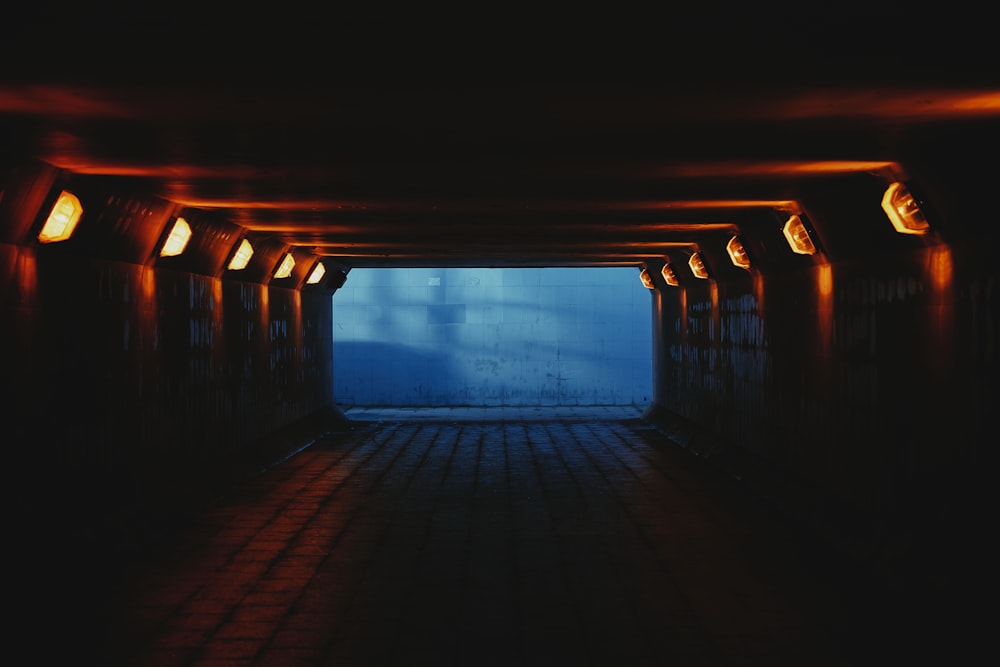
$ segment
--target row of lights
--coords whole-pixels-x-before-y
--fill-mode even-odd
[[[885,191],[881,204],[884,211],[897,232],[907,234],[926,234],[930,225],[916,200],[906,185],[894,181]],[[71,237],[83,213],[83,208],[78,198],[70,191],[62,191],[37,238],[42,244],[67,240]],[[813,255],[818,251],[799,215],[791,215],[781,229],[791,249],[798,254]],[[192,230],[184,218],[178,217],[160,251],[160,257],[175,256],[183,253],[192,236]],[[739,236],[735,234],[727,244],[726,249],[734,265],[748,271],[751,266],[750,258]],[[228,265],[229,270],[237,271],[245,268],[253,254],[252,244],[244,237]],[[689,258],[689,266],[695,278],[708,279],[709,273],[700,252],[694,252]],[[296,262],[290,252],[286,254],[274,273],[274,279],[289,278]],[[322,262],[317,262],[306,281],[307,284],[315,284],[321,281],[326,272]],[[679,280],[673,268],[667,262],[660,272],[668,285],[679,286]],[[640,276],[643,283],[649,290],[655,287],[646,269],[642,269]]]
[[[881,204],[883,210],[898,233],[919,235],[927,233],[931,228],[915,197],[903,183],[893,182],[885,191]],[[791,215],[782,227],[782,231],[790,247],[796,254],[811,255],[816,254],[817,249],[799,215]],[[747,270],[751,267],[750,258],[739,236],[735,234],[727,244],[726,248],[731,260],[735,266]],[[700,279],[709,279],[709,274],[706,265],[699,252],[694,252],[689,258],[688,264],[693,275]],[[678,275],[668,262],[662,267],[661,274],[668,285],[679,286]],[[650,289],[654,289],[654,282],[646,269],[642,269],[640,275],[643,285]]]
[[[783,233],[794,253],[809,255],[815,254],[817,250],[804,224],[799,215],[791,215],[783,226]],[[749,255],[739,236],[735,235],[730,238],[726,246],[727,252],[733,264],[742,269],[749,270],[751,266]],[[698,279],[709,279],[710,275],[701,253],[696,251],[689,256],[688,264],[692,274]],[[661,273],[666,283],[672,286],[679,286],[680,282],[676,272],[670,263],[666,263],[662,268]],[[654,288],[653,282],[646,269],[642,269],[640,277],[644,285],[650,289]]]
[[[83,213],[83,208],[77,196],[68,191],[62,191],[55,203],[37,238],[42,243],[50,243],[64,241],[71,237]],[[192,236],[191,227],[183,217],[177,217],[159,253],[161,257],[179,256],[184,252]],[[228,270],[237,271],[244,269],[248,264],[254,252],[253,246],[248,239],[243,238],[228,265]],[[277,279],[290,277],[296,261],[290,252],[286,254],[272,276]],[[306,281],[307,284],[318,284],[324,277],[326,270],[322,262],[318,261]]]

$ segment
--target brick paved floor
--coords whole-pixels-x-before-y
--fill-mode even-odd
[[[216,500],[158,550],[130,568],[95,607],[93,646],[79,648],[80,664],[165,666],[366,665],[850,665],[894,662],[891,624],[878,616],[880,597],[845,575],[727,479],[641,421],[636,411],[379,412],[354,410],[352,430],[328,436]]]

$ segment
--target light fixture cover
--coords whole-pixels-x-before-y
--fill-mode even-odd
[[[727,244],[727,251],[734,265],[740,268],[749,269],[751,265],[750,259],[744,246],[738,236],[734,235]]]
[[[886,189],[881,203],[884,211],[897,232],[907,234],[924,234],[928,231],[930,226],[924,214],[912,193],[903,183],[894,182]]]
[[[782,228],[783,233],[793,252],[800,254],[812,255],[816,253],[816,248],[804,224],[798,215],[791,215]]]
[[[274,274],[274,278],[280,279],[289,277],[295,265],[295,261],[291,253],[286,253],[281,263],[278,267]]]
[[[322,261],[318,261],[306,280],[306,284],[316,284],[321,281],[326,272],[325,266],[324,266]]]
[[[689,259],[689,266],[691,269],[694,276],[701,279],[708,279],[709,277],[707,268],[699,252],[694,252]]]
[[[242,270],[247,266],[254,252],[252,245],[245,237],[240,243],[237,250],[228,265],[228,270]]]
[[[679,281],[676,274],[669,263],[663,266],[661,270],[661,274],[668,285],[675,286],[679,286]]]
[[[651,290],[655,288],[655,286],[651,277],[647,270],[644,267],[640,272],[640,278],[644,286]]]
[[[176,256],[183,253],[191,237],[191,228],[185,219],[179,217],[175,221],[173,226],[160,252],[160,257],[172,256]]]
[[[78,222],[82,215],[83,209],[79,199],[72,193],[64,190],[60,194],[52,208],[50,213],[37,238],[42,244],[67,240],[73,233]]]

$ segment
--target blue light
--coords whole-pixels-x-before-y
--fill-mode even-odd
[[[352,269],[350,281],[334,294],[334,353],[335,395],[340,405],[646,405],[651,394],[651,293],[635,280],[635,267],[574,267],[570,268],[480,269]]]

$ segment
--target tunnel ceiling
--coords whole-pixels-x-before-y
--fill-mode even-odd
[[[107,55],[107,43],[62,59],[57,67],[0,81],[0,140],[4,165],[35,158],[73,173],[119,180],[125,188],[217,214],[247,230],[353,266],[632,264],[738,231],[745,234],[795,211],[807,213],[810,193],[858,178],[908,179],[914,166],[952,157],[957,147],[993,140],[1000,113],[1000,86],[983,41],[953,36],[949,50],[894,46],[881,27],[847,33],[848,19],[809,25],[809,38],[790,39],[773,31],[743,34],[736,19],[720,33],[680,31],[665,34],[662,48],[648,43],[638,62],[578,50],[573,68],[494,55],[481,70],[469,65],[470,51],[433,50],[433,57],[402,53],[386,66],[345,74],[346,66],[330,67],[324,76],[273,76],[276,60],[258,55],[226,73],[220,62],[136,63],[133,70],[99,68],[92,51]],[[691,56],[691,45],[713,43],[713,58]],[[344,46],[326,55],[330,64],[350,51]]]

